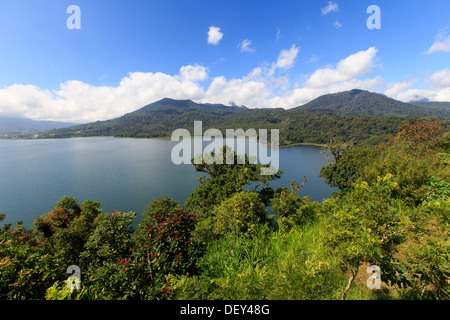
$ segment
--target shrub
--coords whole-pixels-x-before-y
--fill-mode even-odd
[[[246,191],[237,193],[233,196],[221,202],[214,210],[215,222],[214,221],[213,233],[216,235],[222,235],[229,232],[235,235],[235,236],[241,233],[252,232],[258,223],[264,223],[266,220],[267,212],[264,208],[264,204],[260,200],[259,195],[255,192],[250,192]]]

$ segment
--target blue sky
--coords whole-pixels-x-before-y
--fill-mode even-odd
[[[167,96],[178,99],[191,99],[195,101],[243,105],[250,107],[276,107],[291,108],[305,103],[323,94],[359,88],[381,93],[403,101],[426,99],[433,101],[450,101],[450,0],[421,1],[347,0],[326,1],[318,0],[300,1],[264,0],[218,1],[80,0],[1,0],[0,5],[0,115],[26,116],[35,119],[87,122],[116,117]],[[371,4],[380,7],[381,29],[368,29],[366,22],[371,15],[365,12]],[[80,29],[68,29],[67,20],[73,15],[66,10],[72,4],[80,8]]]

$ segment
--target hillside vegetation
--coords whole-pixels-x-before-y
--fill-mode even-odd
[[[205,173],[185,204],[180,204],[169,197],[152,199],[135,231],[131,226],[137,213],[116,211],[103,214],[100,202],[89,200],[79,204],[76,198],[66,196],[60,200],[52,211],[37,217],[32,228],[27,231],[20,222],[16,226],[6,225],[0,230],[0,299],[101,299],[118,300],[141,299],[255,299],[303,300],[366,299],[450,299],[449,241],[450,185],[450,134],[437,122],[420,121],[412,124],[404,123],[398,133],[387,142],[373,146],[353,146],[334,140],[324,151],[330,163],[320,172],[328,184],[338,187],[339,191],[331,198],[319,203],[297,193],[307,181],[292,181],[290,185],[275,190],[267,186],[268,182],[281,176],[282,172],[269,176],[260,176],[260,165],[250,164],[246,156],[242,164],[222,165],[203,163],[193,165],[193,170]],[[82,274],[80,289],[68,288],[66,269],[72,265],[78,266]],[[249,192],[245,187],[252,183],[257,187]]]
[[[316,112],[328,112],[345,115],[361,115],[384,116],[412,116],[433,117],[450,120],[450,110],[445,108],[446,103],[406,103],[389,98],[383,95],[362,90],[355,89],[353,90],[334,94],[330,94],[319,97],[304,105],[295,109]]]

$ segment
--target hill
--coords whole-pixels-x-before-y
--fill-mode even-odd
[[[21,136],[29,134],[53,129],[64,128],[76,125],[75,123],[52,121],[38,121],[27,118],[15,117],[0,117],[0,133],[3,137],[16,136]]]
[[[337,94],[320,97],[310,103],[303,106],[287,110],[281,108],[271,109],[251,109],[234,106],[227,106],[220,104],[203,104],[194,102],[190,100],[177,100],[166,98],[145,106],[135,111],[114,119],[85,124],[51,131],[40,135],[41,138],[57,138],[99,136],[132,137],[141,138],[170,137],[174,130],[180,128],[188,129],[193,134],[194,121],[202,121],[204,130],[211,128],[217,128],[225,134],[225,129],[279,129],[281,146],[297,143],[311,143],[322,144],[327,143],[331,139],[339,139],[345,141],[352,141],[358,144],[375,144],[386,140],[389,135],[395,134],[403,121],[418,121],[423,115],[430,116],[429,109],[403,103],[377,94],[359,90],[353,90]],[[389,112],[388,106],[392,106],[395,112]],[[445,115],[439,114],[441,119],[448,119]]]
[[[446,111],[450,111],[450,102],[435,102],[430,101],[426,102],[411,102],[409,103],[423,108],[433,109],[437,109]]]
[[[327,112],[344,115],[359,115],[382,116],[412,116],[435,117],[448,120],[450,119],[450,109],[431,107],[426,103],[418,104],[405,103],[388,97],[384,95],[357,89],[333,94],[322,95],[306,104],[296,108],[296,109],[313,112]]]
[[[189,100],[177,100],[166,98],[145,106],[135,111],[114,119],[79,125],[68,128],[51,131],[42,137],[53,137],[57,138],[79,136],[106,136],[129,137],[145,138],[164,137],[170,136],[172,131],[178,128],[192,129],[195,121],[203,121],[203,126],[212,126],[228,118],[237,116],[237,114],[247,111],[239,107],[233,107],[217,104],[199,104]]]

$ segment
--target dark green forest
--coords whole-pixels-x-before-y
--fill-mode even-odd
[[[329,163],[319,173],[329,185],[337,187],[339,191],[321,203],[297,194],[308,180],[301,178],[280,189],[268,188],[268,182],[281,176],[282,172],[269,176],[260,175],[261,165],[250,163],[245,156],[242,164],[222,165],[202,163],[193,165],[192,169],[204,173],[197,186],[183,205],[170,198],[151,199],[137,228],[132,227],[136,212],[102,212],[101,203],[89,199],[81,203],[69,194],[56,203],[52,212],[38,213],[32,227],[26,230],[21,222],[14,226],[7,224],[0,229],[0,300],[101,300],[254,299],[301,300],[412,299],[448,300],[450,296],[449,240],[450,170],[450,131],[438,121],[401,122],[395,117],[386,117],[386,128],[400,127],[394,134],[378,143],[357,145],[344,140],[330,140],[326,134],[317,141],[328,143],[323,149]],[[362,117],[342,116],[342,131],[355,136],[357,124],[380,129],[380,123]],[[80,290],[68,285],[67,267],[77,265],[82,274]],[[319,115],[316,123],[312,112],[308,114],[317,131],[341,117]],[[310,125],[275,117],[271,120],[298,129]],[[367,273],[369,266],[378,266],[381,279]],[[291,142],[302,136],[308,129],[284,138]],[[366,139],[376,142],[379,138],[369,134]],[[250,191],[246,188],[249,184],[257,186]]]

